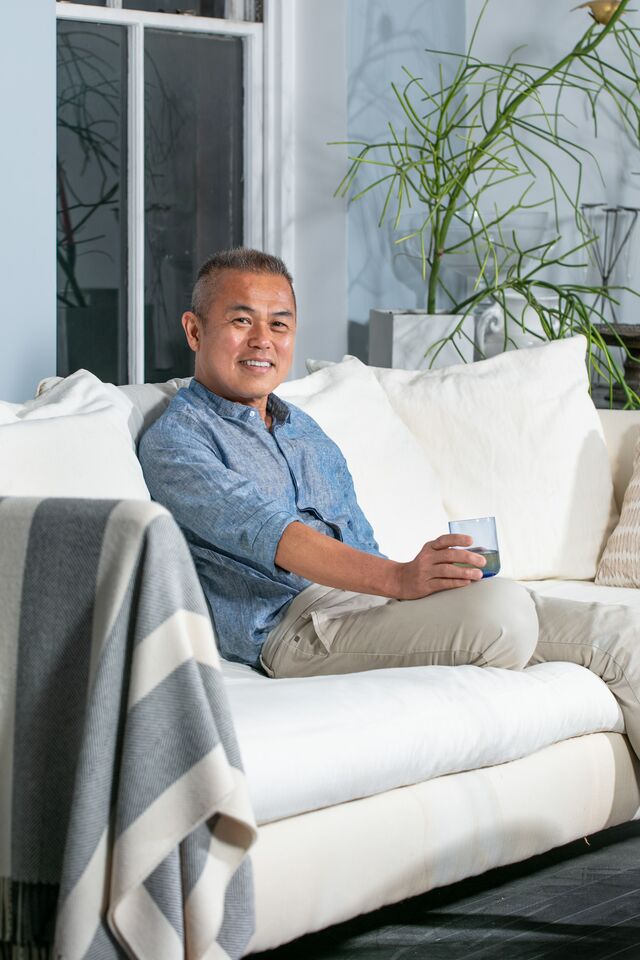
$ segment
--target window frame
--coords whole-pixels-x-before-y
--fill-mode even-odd
[[[264,41],[266,32],[263,23],[258,23],[123,9],[119,6],[120,0],[107,0],[108,6],[102,7],[58,1],[55,6],[57,19],[117,25],[127,28],[128,58],[128,90],[127,117],[128,139],[127,174],[128,179],[127,270],[128,382],[144,383],[144,270],[145,266],[144,145],[144,29],[186,32],[243,38],[244,49],[244,212],[243,235],[245,245],[262,248],[266,240],[265,221],[272,225],[268,232],[271,252],[278,252],[274,245],[280,247],[277,224],[282,222],[284,210],[274,216],[269,203],[280,203],[279,196],[270,191],[270,197],[265,196],[265,157],[277,164],[279,150],[265,140],[265,113],[268,109],[272,117],[268,129],[278,129],[277,116],[281,112],[266,95]],[[280,18],[272,18],[270,33],[274,38],[281,24]]]

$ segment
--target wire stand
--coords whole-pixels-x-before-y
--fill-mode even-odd
[[[630,264],[631,242],[640,214],[640,208],[621,206],[611,206],[603,204],[583,204],[581,209],[589,232],[593,239],[589,249],[591,261],[589,272],[589,282],[601,289],[593,304],[594,313],[602,319],[603,323],[594,323],[595,328],[609,346],[625,348],[624,375],[627,385],[638,394],[640,390],[640,364],[637,358],[637,351],[640,347],[640,325],[632,325],[621,322],[621,300],[630,279]],[[594,385],[593,393],[596,404],[609,406],[609,386]],[[627,397],[620,386],[613,386],[613,396],[616,406],[625,406]]]
[[[590,249],[593,265],[596,269],[598,282],[602,290],[593,307],[606,319],[605,314],[608,308],[611,315],[611,322],[620,323],[617,311],[618,304],[612,292],[626,286],[629,270],[630,241],[635,229],[640,213],[640,208],[621,206],[610,206],[603,204],[583,204],[581,208],[583,216],[593,239]]]

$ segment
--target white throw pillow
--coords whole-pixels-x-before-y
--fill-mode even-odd
[[[73,497],[114,499],[125,498],[149,500],[149,496],[131,437],[129,421],[141,424],[142,419],[131,403],[118,388],[102,382],[89,372],[81,370],[56,383],[36,398],[21,405],[0,402],[0,495]]]
[[[593,579],[602,550],[617,519],[609,459],[600,419],[589,395],[585,338],[580,336],[529,349],[508,352],[485,361],[433,371],[374,370],[393,407],[418,440],[440,480],[445,508],[451,520],[492,515],[497,517],[503,575],[521,579]]]
[[[346,362],[328,367],[302,379],[282,384],[276,392],[284,400],[295,404],[316,420],[341,449],[352,475],[359,504],[372,526],[381,551],[393,559],[401,561],[412,560],[424,543],[447,531],[447,520],[438,483],[428,460],[411,434],[393,410],[371,370],[352,357]]]
[[[116,390],[123,394],[131,403],[129,421],[129,429],[133,440],[136,445],[141,435],[164,411],[173,397],[181,387],[187,387],[192,379],[188,378],[175,378],[165,382],[142,384],[129,384],[116,387],[110,384],[102,384],[110,390]],[[63,380],[58,377],[50,377],[40,382],[35,396],[40,397]]]

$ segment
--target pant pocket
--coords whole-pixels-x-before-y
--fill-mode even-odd
[[[305,658],[315,658],[319,657],[323,658],[329,654],[331,648],[325,637],[322,636],[316,628],[314,616],[307,623],[300,625],[294,635],[288,638],[284,641],[291,653],[297,656]]]
[[[271,661],[268,665],[272,676],[279,678],[288,678],[313,675],[314,671],[312,664],[326,659],[328,655],[325,645],[317,635],[311,621],[300,627],[298,631],[283,638],[272,653]]]

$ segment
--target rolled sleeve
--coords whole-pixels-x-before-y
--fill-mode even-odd
[[[254,543],[253,555],[257,558],[263,558],[266,566],[276,567],[275,558],[280,540],[286,528],[293,522],[299,522],[300,518],[283,511],[272,515],[267,519],[257,534]]]

